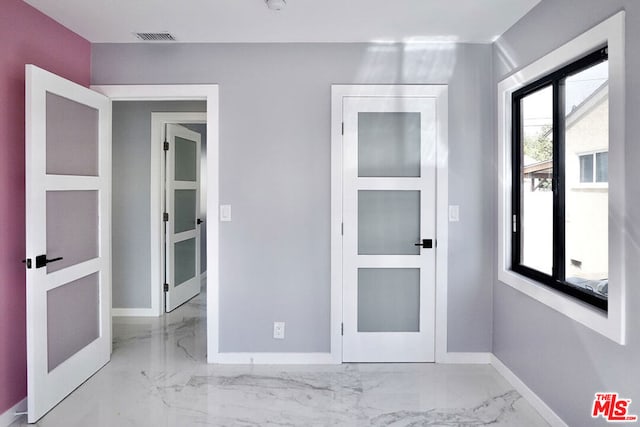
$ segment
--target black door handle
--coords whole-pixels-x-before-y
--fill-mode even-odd
[[[420,246],[423,248],[427,249],[431,249],[433,246],[433,240],[431,239],[422,239],[422,242],[420,243],[415,243],[414,246]]]
[[[46,254],[44,255],[40,255],[36,257],[36,263],[35,268],[40,268],[45,266],[49,263],[59,261],[63,259],[63,257],[59,257],[51,259],[47,259]]]
[[[196,222],[197,224],[198,225],[199,225],[204,222],[204,221],[199,218],[198,218]]]

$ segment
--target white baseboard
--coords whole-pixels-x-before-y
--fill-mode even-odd
[[[569,427],[552,409],[515,374],[499,359],[493,354],[491,354],[491,365],[517,390],[534,408],[551,426],[556,427]]]
[[[490,364],[491,360],[491,353],[485,352],[449,352],[441,355],[437,358],[436,362],[446,364]]]
[[[20,413],[27,411],[27,401],[26,397],[0,415],[0,427],[6,427],[15,422],[21,415],[16,415],[16,412]]]
[[[160,315],[156,311],[151,308],[134,309],[132,308],[112,308],[111,313],[113,317],[157,317]]]
[[[331,353],[218,353],[214,358],[213,363],[224,364],[256,364],[291,365],[336,364],[336,362],[332,357]]]

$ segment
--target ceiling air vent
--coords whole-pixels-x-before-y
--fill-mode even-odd
[[[175,37],[171,34],[167,32],[154,33],[144,32],[135,33],[138,39],[145,41],[176,41]]]

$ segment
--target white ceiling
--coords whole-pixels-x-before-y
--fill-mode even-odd
[[[134,32],[170,32],[181,42],[380,42],[425,41],[492,42],[537,4],[541,0],[287,0],[287,6],[281,11],[270,11],[262,0],[24,0],[28,3],[93,43],[110,42],[126,43],[137,42]]]

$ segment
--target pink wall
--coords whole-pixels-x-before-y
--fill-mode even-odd
[[[24,153],[25,91],[24,67],[28,62],[84,85],[88,85],[90,80],[90,43],[39,12],[21,0],[1,0],[0,13],[0,415],[26,396],[25,270],[20,262],[25,256],[25,199],[24,195],[25,181]]]

